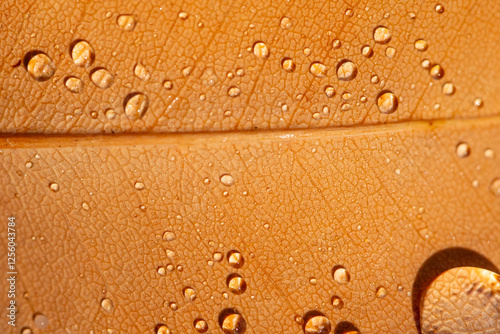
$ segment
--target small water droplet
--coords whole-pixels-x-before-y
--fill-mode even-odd
[[[366,45],[362,47],[361,52],[361,53],[364,57],[369,58],[373,56],[373,50],[370,46]]]
[[[40,329],[45,329],[48,327],[49,323],[49,319],[45,315],[38,313],[36,313],[33,319],[35,326],[39,328]]]
[[[59,185],[57,183],[53,182],[49,184],[49,187],[52,191],[57,192],[59,189]]]
[[[317,279],[315,277],[311,277],[309,280],[309,283],[312,285],[316,285],[317,283]]]
[[[65,87],[71,92],[74,93],[79,93],[83,92],[84,86],[84,84],[82,80],[76,77],[67,77],[64,82]]]
[[[73,42],[71,50],[71,57],[76,65],[80,67],[84,67],[85,68],[91,66],[94,61],[95,57],[95,53],[93,48],[88,41],[82,40],[77,41]]]
[[[241,89],[235,86],[230,86],[228,90],[228,94],[229,96],[235,98],[233,97],[238,97],[241,93]]]
[[[310,66],[309,70],[311,74],[312,74],[317,77],[322,77],[326,76],[327,72],[327,69],[325,65],[319,62],[313,62]]]
[[[382,44],[386,44],[390,41],[392,37],[391,33],[389,29],[383,26],[379,26],[375,28],[373,35],[373,37],[376,43]]]
[[[116,112],[112,109],[108,109],[105,111],[105,115],[108,120],[113,120],[116,116]]]
[[[145,189],[145,184],[142,182],[138,181],[134,183],[134,188],[137,190],[141,190]]]
[[[310,48],[307,47],[303,49],[303,52],[305,56],[309,56],[311,53],[312,52]]]
[[[337,68],[337,76],[339,80],[348,81],[352,80],[356,77],[357,73],[357,67],[352,61],[348,60],[342,60],[339,64]]]
[[[283,17],[280,22],[280,24],[281,28],[286,29],[288,29],[292,27],[292,23],[290,19],[291,18],[285,17]]]
[[[83,202],[82,204],[82,208],[85,210],[89,210],[90,208],[89,204],[87,202]]]
[[[174,232],[170,231],[166,231],[163,235],[163,239],[164,241],[168,241],[168,242],[172,241],[176,239],[176,236]]]
[[[221,262],[222,261],[224,256],[223,255],[223,254],[219,252],[215,252],[213,255],[213,259],[217,262]]]
[[[331,305],[332,303],[333,308],[339,310],[343,308],[344,304],[341,298],[337,296],[333,296],[331,300]]]
[[[393,113],[397,110],[399,102],[397,97],[391,92],[389,91],[385,91],[380,94],[377,98],[377,105],[381,113],[389,114]]]
[[[295,70],[296,66],[294,61],[292,59],[288,58],[283,58],[281,64],[282,67],[285,71],[290,72],[296,71]]]
[[[426,41],[422,39],[419,39],[415,41],[414,45],[415,49],[421,52],[426,51],[428,47],[428,45]]]
[[[190,301],[193,302],[197,297],[195,290],[191,287],[187,287],[183,289],[183,294],[186,301]]]
[[[102,89],[106,89],[110,87],[113,83],[114,81],[114,77],[107,69],[103,68],[98,68],[91,71],[90,76],[91,81],[98,87]]]
[[[490,185],[490,190],[494,195],[499,196],[500,196],[500,178],[497,178],[493,180]]]
[[[335,49],[339,49],[342,45],[341,41],[337,39],[332,42],[332,47]]]
[[[270,54],[270,52],[268,46],[263,42],[256,42],[253,46],[253,51],[254,55],[261,59],[265,59],[269,58]]]
[[[316,315],[307,320],[307,321],[304,327],[304,330],[305,334],[326,334],[330,333],[331,329],[331,323],[327,317],[323,315]]]
[[[156,330],[156,334],[171,334],[171,332],[168,327],[164,325],[160,325]]]
[[[304,321],[303,317],[302,317],[298,315],[297,314],[294,318],[294,321],[299,325],[303,325]]]
[[[335,266],[332,271],[332,273],[334,280],[339,284],[343,284],[341,285],[347,284],[350,280],[350,275],[349,273],[344,267],[340,266]]]
[[[426,59],[422,60],[421,64],[422,68],[426,69],[426,70],[430,69],[431,64],[430,60]]]
[[[239,314],[235,313],[231,313],[234,312],[234,311],[230,312],[226,312],[222,320],[221,326],[225,334],[243,334],[246,330],[246,322],[244,318]]]
[[[387,292],[386,288],[381,286],[382,287],[378,287],[376,291],[376,297],[379,298],[385,298],[387,296]]]
[[[141,93],[132,93],[127,96],[125,100],[125,113],[129,119],[136,120],[142,118],[146,112],[148,108],[149,104],[149,100],[147,96]]]
[[[31,161],[27,161],[25,164],[25,167],[28,168],[32,168],[33,167],[33,163]]]
[[[238,295],[243,294],[246,290],[247,286],[246,282],[243,278],[243,277],[237,274],[232,274],[227,277],[227,285],[230,291],[235,294]]]
[[[377,75],[373,75],[370,80],[372,82],[370,83],[377,84],[379,81],[379,77]]]
[[[466,143],[464,142],[460,142],[456,147],[456,153],[458,157],[463,158],[464,158],[469,156],[471,151],[470,146]]]
[[[25,57],[25,62],[27,70],[31,77],[37,81],[45,81],[53,77],[55,71],[55,67],[50,57],[44,53],[38,52],[28,52]]]
[[[157,273],[162,276],[164,276],[166,273],[166,268],[163,266],[159,266],[157,269]]]
[[[101,307],[107,312],[111,312],[113,308],[113,304],[111,300],[108,298],[103,298],[101,302]]]
[[[443,94],[450,96],[454,94],[455,92],[455,88],[452,82],[447,82],[443,84],[442,89]]]
[[[186,20],[188,17],[189,16],[188,13],[187,13],[183,11],[181,11],[180,13],[179,11],[178,17],[183,20]]]
[[[33,333],[32,329],[28,327],[25,327],[21,329],[21,334],[33,334]]]
[[[196,319],[193,324],[196,331],[200,333],[204,333],[207,332],[208,328],[208,325],[206,321],[202,319]]]
[[[326,86],[324,91],[325,91],[326,96],[329,98],[335,97],[334,96],[336,91],[335,90],[332,86]]]
[[[396,49],[392,47],[388,47],[385,52],[387,57],[393,59],[396,54]]]
[[[171,90],[173,88],[173,84],[172,81],[168,80],[165,80],[163,83],[164,88],[168,90]]]
[[[242,68],[240,68],[236,70],[236,75],[240,77],[244,76],[245,72]]]
[[[192,66],[188,66],[182,69],[182,75],[185,77],[189,76],[192,72],[193,68]]]
[[[440,14],[444,13],[444,9],[445,10],[443,5],[439,4],[438,3],[435,7],[435,11],[439,14]]]
[[[132,15],[125,14],[123,15],[119,15],[117,18],[117,24],[119,28],[123,30],[128,32],[133,31],[137,23],[135,17]]]
[[[220,178],[221,183],[226,186],[230,186],[234,184],[234,179],[231,175],[227,174],[223,174]]]
[[[138,63],[134,68],[134,74],[140,79],[145,81],[149,80],[151,75],[149,73],[144,65]]]
[[[484,153],[485,158],[490,159],[494,159],[495,155],[494,151],[493,150],[488,148],[488,149],[485,150]]]
[[[169,302],[169,306],[171,310],[176,311],[178,310],[178,306],[175,302],[171,302],[170,304]]]
[[[474,106],[478,108],[482,108],[484,104],[482,99],[480,98],[476,98],[474,101]]]
[[[437,64],[433,66],[432,67],[430,70],[430,74],[432,78],[437,80],[441,79],[444,75],[444,69],[438,64]]]
[[[166,253],[167,257],[172,258],[176,257],[175,256],[175,252],[169,249],[166,249]]]
[[[242,267],[244,263],[244,259],[243,255],[239,252],[235,250],[233,250],[228,252],[227,257],[229,265],[234,268],[240,268]]]

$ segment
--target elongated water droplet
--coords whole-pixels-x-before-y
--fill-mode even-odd
[[[235,98],[233,97],[238,97],[241,93],[241,89],[235,86],[230,86],[228,90],[228,94],[229,96]]]
[[[136,65],[134,68],[134,74],[140,79],[145,81],[149,80],[151,76],[144,65],[140,64],[136,64]]]
[[[445,82],[447,83],[443,84],[442,89],[443,94],[450,96],[454,94],[455,92],[455,88],[453,84],[454,83],[449,82]]]
[[[133,31],[137,23],[135,17],[132,15],[125,14],[123,15],[119,15],[117,19],[117,24],[119,28],[123,30],[128,32]]]
[[[387,291],[385,287],[379,287],[378,289],[377,287],[376,293],[376,297],[379,298],[385,298],[387,295]]]
[[[110,87],[113,83],[114,81],[114,77],[107,69],[103,68],[96,68],[90,72],[90,78],[93,83],[98,87],[102,89],[106,89]]]
[[[113,305],[112,301],[108,298],[103,298],[101,302],[101,306],[105,311],[110,312],[113,310]]]
[[[325,65],[319,62],[313,62],[310,66],[309,70],[311,74],[312,74],[317,77],[322,77],[326,76],[327,72],[327,69]]]
[[[467,143],[463,142],[461,143],[459,143],[456,147],[456,153],[458,157],[463,158],[464,158],[470,155],[471,149],[470,151],[470,147]]]
[[[187,287],[183,289],[184,298],[188,301],[189,301],[193,302],[197,297],[195,290],[191,287]]]
[[[231,175],[227,174],[223,174],[220,178],[221,183],[225,185],[226,186],[230,186],[234,184],[234,179]]]
[[[493,180],[490,185],[490,190],[494,195],[499,196],[500,196],[500,178],[497,178]]]
[[[330,98],[334,97],[335,93],[335,89],[331,86],[326,86],[325,89],[325,95],[329,98]]]
[[[338,310],[342,309],[344,304],[341,298],[337,296],[333,296],[331,300],[331,305],[332,303],[333,308]]]
[[[147,96],[141,93],[132,93],[127,96],[125,100],[125,113],[129,119],[136,120],[142,118],[146,112],[148,108],[149,104],[149,100]]]
[[[361,53],[364,57],[369,58],[373,56],[373,50],[370,46],[366,45],[362,47],[361,52]]]
[[[435,65],[431,67],[430,72],[429,72],[432,78],[437,80],[441,79],[444,75],[444,69],[438,64]]]

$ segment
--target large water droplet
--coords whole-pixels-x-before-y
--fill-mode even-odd
[[[243,334],[246,330],[246,322],[244,318],[240,314],[234,313],[230,310],[226,311],[223,311],[222,321],[221,322],[221,326],[225,334]]]
[[[389,91],[385,91],[380,94],[377,98],[377,105],[381,113],[390,114],[396,111],[398,107],[399,102],[397,98],[393,93]]]
[[[313,62],[310,66],[309,70],[311,74],[312,74],[317,77],[322,77],[326,76],[327,72],[327,69],[325,65],[319,62]]]
[[[156,328],[156,334],[171,334],[171,332],[168,327],[164,325],[161,325]]]
[[[254,55],[261,59],[265,59],[269,58],[270,52],[268,46],[263,42],[256,42],[253,46],[253,51]]]
[[[82,40],[74,41],[71,48],[71,56],[74,62],[77,66],[84,67],[89,67],[94,61],[95,57],[95,53],[93,48],[88,41]]]
[[[389,29],[383,26],[379,26],[375,28],[373,35],[373,37],[376,43],[382,44],[386,44],[390,41],[392,37],[391,33]]]
[[[344,60],[339,63],[339,64],[337,68],[337,77],[341,80],[345,81],[349,81],[355,78],[357,74],[357,68],[355,64],[351,61],[349,60]]]
[[[45,315],[38,313],[36,313],[33,319],[35,326],[39,328],[40,329],[45,329],[48,327],[49,323],[49,319]]]
[[[55,71],[55,67],[53,63],[51,58],[47,55],[43,53],[36,51],[32,51],[34,52],[29,52],[25,55],[24,60],[25,67],[32,78],[38,81],[45,81],[49,79],[54,75]]]
[[[106,89],[110,87],[113,83],[114,81],[114,77],[107,69],[103,68],[96,68],[90,72],[90,78],[93,83],[98,87],[102,89]]]
[[[307,334],[326,334],[330,333],[331,329],[331,323],[327,317],[323,315],[315,315],[310,318],[309,318],[305,324],[304,328],[304,332]]]
[[[429,72],[432,78],[437,80],[441,79],[444,75],[444,69],[438,64],[435,65],[431,67],[430,72]]]
[[[239,295],[245,292],[247,287],[246,281],[243,278],[243,277],[237,274],[232,274],[227,277],[227,285],[230,291],[235,294]]]
[[[208,326],[207,322],[203,319],[196,319],[193,324],[196,331],[200,333],[204,333],[207,332],[208,328]]]
[[[243,255],[239,252],[235,250],[233,250],[228,252],[227,257],[229,265],[234,268],[240,268],[242,267],[244,263],[244,259]]]
[[[67,77],[64,82],[65,87],[71,92],[74,93],[79,93],[83,92],[84,88],[84,84],[82,80],[76,77]]]
[[[148,108],[149,104],[149,100],[147,96],[141,93],[133,93],[128,95],[125,100],[125,113],[130,119],[135,120],[142,118],[146,112]]]
[[[382,287],[378,287],[376,291],[376,297],[379,298],[385,298],[387,295],[387,291],[385,287],[381,286]]]
[[[117,19],[117,23],[118,27],[125,31],[131,32],[130,31],[134,30],[134,29],[136,25],[136,20],[134,16],[125,14],[126,15],[119,15]]]
[[[350,279],[350,275],[348,271],[342,266],[335,266],[332,271],[332,275],[334,280],[339,284],[343,284],[342,285],[349,283]]]

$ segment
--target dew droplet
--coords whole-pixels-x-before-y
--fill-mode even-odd
[[[391,92],[389,91],[385,91],[380,94],[377,98],[377,105],[381,113],[388,114],[394,113],[397,110],[399,102],[397,97]]]
[[[283,58],[281,64],[282,67],[285,71],[290,72],[296,71],[295,70],[296,66],[294,61],[292,59],[288,58]]]
[[[162,276],[164,276],[166,273],[166,268],[163,266],[159,266],[157,269],[157,273]]]
[[[33,334],[33,333],[32,329],[28,327],[25,327],[21,329],[21,334]]]
[[[134,188],[137,190],[141,190],[145,189],[145,184],[142,182],[138,181],[134,183]]]
[[[303,49],[303,52],[305,56],[309,56],[310,55],[312,51],[311,50],[309,47],[307,47]]]
[[[310,66],[309,70],[311,74],[312,74],[317,77],[322,77],[326,76],[327,72],[327,69],[325,65],[319,62],[313,62]]]
[[[176,257],[175,256],[175,252],[169,249],[166,249],[166,253],[167,257],[172,258]]]
[[[49,187],[53,192],[57,192],[59,189],[59,185],[57,183],[53,182],[49,184]]]
[[[428,45],[426,41],[422,39],[419,39],[415,41],[414,45],[415,49],[421,52],[426,51],[428,47]]]
[[[223,254],[219,252],[215,252],[213,255],[213,257],[214,261],[219,262],[221,262],[222,261],[224,256],[223,255]]]
[[[261,59],[265,59],[269,58],[270,54],[270,52],[268,46],[263,42],[256,42],[253,46],[253,51],[254,55]]]
[[[134,74],[140,79],[145,81],[149,80],[151,76],[144,65],[138,63],[134,68]]]
[[[341,41],[337,39],[332,42],[332,47],[335,49],[339,49],[342,45]]]
[[[165,80],[163,83],[164,88],[168,90],[171,90],[173,88],[173,84],[172,81],[168,80]]]
[[[316,315],[308,319],[304,327],[304,332],[307,334],[326,334],[330,333],[331,329],[331,323],[327,317],[323,315]]]
[[[107,69],[103,68],[98,68],[91,71],[90,76],[91,81],[98,87],[102,89],[106,89],[110,87],[113,83],[114,81],[114,77]]]
[[[232,274],[227,277],[227,285],[230,291],[235,294],[239,295],[245,292],[247,287],[246,281],[243,278],[243,277],[237,274]]]
[[[197,297],[195,290],[191,287],[187,287],[183,289],[183,293],[184,297],[187,301],[189,301],[193,302]]]
[[[32,168],[33,167],[33,163],[31,161],[27,161],[25,164],[25,167],[28,168]]]
[[[334,280],[339,284],[343,284],[341,285],[347,284],[350,280],[350,275],[349,273],[344,267],[340,266],[335,266],[332,271],[332,273]]]
[[[316,285],[317,283],[317,279],[315,277],[311,277],[309,280],[309,283],[312,285]]]
[[[91,209],[90,208],[89,204],[87,202],[83,202],[82,205],[82,209],[87,210]]]
[[[196,319],[193,324],[196,331],[200,333],[204,333],[207,332],[208,328],[208,325],[206,321],[202,319]]]
[[[225,334],[243,334],[246,330],[246,322],[244,318],[240,315],[236,313],[234,313],[228,312],[223,318],[221,326]]]
[[[116,116],[116,112],[112,109],[108,109],[105,111],[105,115],[108,120],[113,120]]]
[[[379,77],[377,75],[373,75],[370,80],[372,82],[370,83],[377,84],[379,81]]]
[[[383,26],[379,26],[375,28],[373,35],[373,37],[376,43],[382,44],[386,44],[390,41],[392,37],[391,33],[389,29]]]
[[[494,151],[491,149],[489,148],[485,150],[484,153],[485,158],[490,159],[494,159],[495,155]]]
[[[376,297],[379,298],[385,298],[387,296],[387,292],[386,288],[381,286],[382,287],[378,287],[376,291]]]
[[[107,312],[111,312],[113,308],[113,304],[110,298],[105,298],[101,300],[101,307]]]
[[[171,334],[171,332],[168,327],[164,325],[160,325],[156,330],[156,334]]]
[[[183,20],[186,20],[189,16],[190,15],[186,12],[183,11],[179,12],[178,17]]]
[[[435,7],[435,11],[439,14],[445,13],[444,12],[444,6],[440,4],[437,4]]]
[[[304,321],[303,317],[302,317],[298,315],[297,314],[294,318],[294,321],[299,325],[303,325]]]
[[[117,24],[119,28],[123,30],[128,32],[133,31],[137,23],[135,17],[132,15],[125,14],[123,15],[119,15],[117,18]]]
[[[331,86],[326,86],[324,92],[325,90],[325,93],[328,98],[332,98],[335,94],[335,89]]]
[[[369,58],[373,56],[373,50],[370,46],[366,45],[362,47],[361,52],[361,53],[364,57]]]
[[[49,323],[49,319],[44,315],[39,313],[35,314],[35,315],[33,319],[34,323],[34,325],[40,329],[45,329],[48,327]]]
[[[135,120],[142,118],[146,112],[148,108],[149,104],[149,100],[147,96],[141,93],[136,92],[128,95],[125,100],[125,113],[128,118]]]
[[[240,268],[242,267],[244,263],[244,259],[243,255],[239,252],[235,250],[233,250],[228,252],[227,257],[229,265],[234,268]]]
[[[339,310],[343,308],[344,304],[342,300],[339,296],[333,296],[331,300],[331,305],[332,303],[333,308]]]
[[[339,64],[337,68],[337,76],[339,80],[348,81],[349,81],[355,78],[357,74],[357,68],[355,64],[352,61],[348,60],[344,60],[339,63]]]
[[[455,92],[455,88],[452,82],[447,82],[443,84],[442,89],[443,94],[450,96],[454,94]]]
[[[471,151],[470,146],[466,143],[464,142],[460,142],[456,147],[456,153],[458,157],[463,158],[464,158],[469,156]]]
[[[387,57],[393,59],[396,54],[396,49],[392,47],[388,47],[386,50],[386,55]]]
[[[474,106],[478,108],[484,107],[483,106],[483,100],[480,98],[476,98],[474,101]]]
[[[422,68],[426,69],[426,70],[430,69],[431,64],[430,60],[426,59],[422,60],[421,64]]]
[[[234,184],[234,179],[231,175],[227,174],[223,174],[220,178],[221,183],[226,186],[230,186]]]
[[[94,61],[95,57],[95,53],[93,48],[88,41],[82,40],[77,41],[73,42],[71,50],[71,57],[73,61],[77,66],[85,68],[91,66]]]
[[[288,29],[292,27],[292,23],[290,19],[291,18],[285,17],[283,17],[280,22],[280,24],[281,28],[286,29]]]
[[[25,57],[25,62],[27,70],[31,77],[37,81],[45,81],[53,77],[55,72],[55,68],[51,58],[47,55],[43,53],[39,52],[28,52]]]
[[[178,310],[178,306],[175,302],[171,302],[170,304],[169,302],[169,306],[171,310],[176,311]]]
[[[233,97],[238,97],[241,93],[241,89],[235,86],[232,86],[228,88],[228,94],[229,96],[235,98]]]
[[[164,241],[168,241],[168,242],[172,241],[176,239],[176,236],[174,232],[170,231],[165,231],[163,235],[163,239]]]
[[[444,69],[438,64],[435,65],[431,67],[430,72],[429,72],[432,78],[437,80],[441,79],[444,75]]]
[[[84,84],[82,80],[76,77],[67,77],[64,82],[65,87],[71,92],[74,93],[79,93],[83,92],[84,86]]]
[[[490,190],[494,195],[499,196],[500,196],[500,178],[497,178],[493,180],[490,185]]]

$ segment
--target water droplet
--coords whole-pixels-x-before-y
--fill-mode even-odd
[[[381,113],[390,114],[396,111],[398,107],[399,102],[397,97],[391,92],[389,91],[385,91],[380,94],[377,98],[377,105]]]
[[[362,47],[361,52],[361,53],[364,57],[369,58],[373,56],[373,50],[370,46],[366,45]]]
[[[183,293],[184,297],[187,301],[189,301],[193,302],[197,297],[195,290],[191,287],[187,287],[183,289]]]
[[[176,236],[174,232],[170,231],[166,231],[163,235],[163,239],[164,241],[168,241],[168,242],[172,241],[176,239]]]
[[[232,274],[227,277],[227,285],[230,291],[235,294],[239,295],[245,292],[247,287],[246,281],[243,278],[243,277],[237,274]]]
[[[240,68],[236,70],[236,75],[240,77],[244,76],[245,72],[243,69]]]
[[[253,51],[254,55],[261,59],[265,59],[269,58],[270,54],[270,52],[268,46],[263,42],[256,42],[253,46]]]
[[[172,81],[168,80],[165,80],[163,83],[164,88],[168,90],[171,90],[173,88],[173,84]]]
[[[91,81],[98,87],[102,89],[106,89],[110,87],[113,83],[114,81],[114,77],[107,69],[103,68],[98,68],[91,71],[90,76]]]
[[[370,80],[372,82],[370,83],[377,84],[379,81],[379,77],[377,75],[373,75]]]
[[[105,111],[105,115],[108,120],[113,120],[116,116],[116,112],[112,109],[108,109]]]
[[[304,328],[304,332],[307,334],[326,334],[330,333],[331,329],[331,324],[329,320],[326,316],[322,315],[316,315],[308,319],[306,323]]]
[[[53,76],[55,72],[55,68],[51,58],[47,55],[43,53],[39,52],[28,52],[25,57],[25,62],[27,70],[31,77],[37,81],[45,81],[49,79]]]
[[[290,19],[291,18],[285,17],[283,17],[280,22],[280,24],[281,28],[286,29],[288,29],[292,27],[292,23]]]
[[[310,48],[307,47],[303,49],[303,52],[305,56],[309,56],[311,53],[312,52]]]
[[[378,287],[376,291],[376,297],[379,298],[385,298],[387,295],[387,291],[385,287]]]
[[[312,285],[316,285],[317,283],[317,279],[315,277],[311,277],[309,280],[309,283]]]
[[[183,11],[181,11],[180,13],[179,11],[178,17],[183,20],[186,20],[188,17],[189,16],[188,13],[187,13]]]
[[[166,266],[167,271],[171,272],[175,269],[174,268],[173,264],[170,264]]]
[[[303,317],[302,317],[298,315],[297,314],[294,318],[294,321],[299,325],[303,325],[304,321]]]
[[[196,331],[200,333],[204,333],[207,332],[208,328],[208,325],[206,321],[202,319],[196,319],[193,324]]]
[[[500,196],[500,178],[497,178],[493,180],[490,185],[490,190],[494,195],[499,196]]]
[[[49,187],[52,191],[57,192],[59,189],[59,185],[57,183],[53,182],[49,184]]]
[[[341,41],[337,39],[332,42],[332,47],[335,49],[339,49],[342,45]]]
[[[470,147],[467,143],[463,142],[460,142],[456,147],[456,153],[458,157],[463,158],[467,157],[470,155],[471,149],[470,151]]]
[[[182,75],[185,77],[189,76],[192,72],[193,68],[192,66],[189,66],[182,69]]]
[[[310,66],[309,70],[311,74],[312,74],[317,77],[322,77],[326,76],[327,72],[327,69],[325,65],[319,62],[313,62]]]
[[[337,296],[333,296],[331,300],[331,305],[332,303],[333,308],[339,310],[343,308],[344,304],[341,298]]]
[[[441,79],[444,75],[444,69],[438,64],[435,65],[431,67],[430,72],[431,77],[437,80]]]
[[[383,26],[379,26],[375,28],[373,35],[373,37],[376,43],[382,44],[386,44],[390,41],[392,37],[391,33],[389,29]]]
[[[331,86],[326,86],[324,91],[325,91],[326,96],[329,98],[330,98],[334,97],[335,93],[335,89]]]
[[[82,80],[76,77],[67,77],[64,82],[65,86],[70,92],[75,93],[79,93],[83,92],[84,86],[84,84]]]
[[[140,79],[146,81],[150,79],[150,75],[145,66],[141,64],[136,64],[136,65],[134,68],[134,74]]]
[[[238,97],[241,93],[241,89],[235,86],[230,86],[228,90],[228,94],[229,96],[235,98],[233,97]]]
[[[33,163],[31,161],[27,161],[25,164],[25,167],[28,168],[32,168],[33,167]]]
[[[87,202],[83,202],[82,204],[82,208],[85,210],[89,210],[90,208],[89,204]]]
[[[452,82],[447,82],[443,84],[442,89],[443,94],[450,96],[454,94],[455,92],[455,88]]]
[[[21,334],[33,334],[33,332],[31,328],[27,327],[21,329]]]
[[[219,252],[215,252],[213,255],[213,259],[217,262],[221,262],[222,261],[224,256],[223,255],[223,254]]]
[[[171,332],[168,327],[164,325],[160,325],[156,330],[156,334],[171,334]]]
[[[171,302],[170,304],[169,302],[169,306],[171,310],[176,311],[178,310],[178,306],[175,302]]]
[[[414,45],[415,49],[421,52],[426,51],[428,47],[428,45],[426,41],[422,39],[419,39],[415,41]]]
[[[348,60],[344,60],[339,63],[339,64],[337,68],[337,76],[339,80],[348,81],[349,81],[355,78],[357,74],[357,68],[355,64],[352,61]]]
[[[166,268],[163,266],[159,266],[157,269],[157,273],[162,276],[164,276],[166,273]]]
[[[230,186],[234,184],[234,179],[231,175],[227,174],[223,174],[220,178],[221,183],[226,186]]]
[[[125,113],[129,119],[136,120],[142,118],[146,112],[148,108],[149,104],[149,100],[147,96],[141,93],[132,93],[127,96],[125,100]]]
[[[108,298],[103,298],[101,302],[101,307],[107,312],[111,312],[113,308],[113,304],[111,300]]]
[[[396,49],[392,47],[388,47],[386,50],[386,55],[387,57],[392,59],[396,54]]]
[[[90,43],[84,40],[79,40],[74,42],[73,42],[71,50],[71,57],[76,65],[85,68],[91,66],[94,61],[95,57],[95,53],[93,48]]]
[[[166,253],[167,257],[172,258],[176,257],[175,256],[175,252],[169,249],[166,249]]]
[[[282,67],[285,71],[290,72],[296,71],[295,70],[296,66],[294,61],[292,59],[288,58],[283,58],[281,64]]]
[[[45,329],[47,328],[49,323],[49,319],[45,315],[38,313],[36,313],[33,319],[35,326],[39,328],[40,329]]]
[[[495,155],[494,151],[493,150],[488,148],[488,149],[485,150],[484,153],[485,158],[490,159],[494,159]]]
[[[427,70],[430,69],[431,64],[430,60],[426,59],[422,60],[421,64],[422,68],[427,69]]]
[[[437,4],[435,7],[435,11],[439,14],[445,13],[444,12],[444,6],[440,4]]]
[[[125,31],[129,32],[133,30],[134,30],[135,27],[137,22],[134,16],[125,14],[126,15],[119,15],[117,19],[117,23],[118,27]]]
[[[474,101],[474,106],[478,108],[484,107],[483,106],[484,104],[482,99],[480,98],[476,98]]]
[[[236,313],[231,313],[231,311],[228,311],[223,317],[222,321],[221,326],[225,334],[243,334],[246,330],[246,322],[244,318],[240,315]]]
[[[145,184],[142,182],[138,181],[134,183],[134,188],[137,190],[141,190],[145,189]]]
[[[229,265],[234,268],[240,268],[242,267],[244,263],[244,259],[243,255],[239,252],[235,250],[233,250],[228,252],[227,257]]]
[[[334,280],[339,284],[343,284],[341,285],[347,284],[350,280],[350,275],[349,273],[344,267],[340,266],[335,266],[332,271],[332,273]]]

